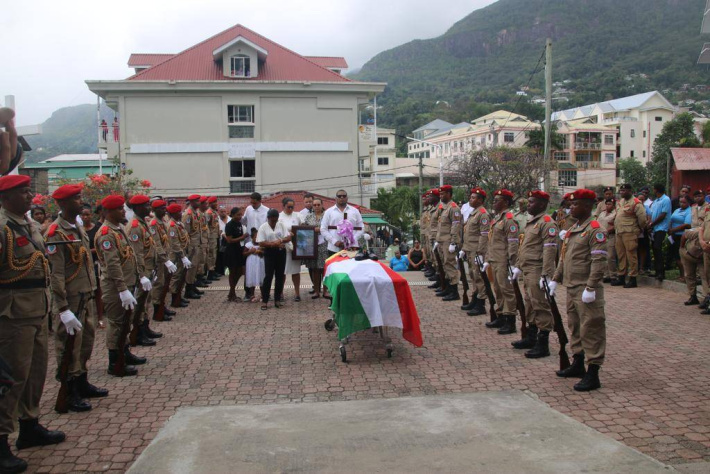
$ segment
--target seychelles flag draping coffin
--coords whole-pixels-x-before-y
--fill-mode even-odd
[[[339,328],[338,337],[342,339],[353,333],[375,327],[384,326],[402,328],[404,339],[418,347],[423,344],[418,315],[407,281],[399,274],[378,261],[366,260],[359,261],[341,256],[333,256],[326,262],[324,283],[328,288],[333,299],[330,309],[335,313],[335,321]]]

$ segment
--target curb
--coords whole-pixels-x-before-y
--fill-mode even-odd
[[[662,282],[658,282],[655,278],[644,276],[638,276],[637,279],[639,286],[645,286],[652,287],[674,292],[679,293],[687,294],[688,290],[686,284],[680,282],[669,280],[665,280]]]

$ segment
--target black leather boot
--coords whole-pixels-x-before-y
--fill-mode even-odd
[[[203,291],[199,289],[197,284],[193,284],[192,287],[193,290],[196,294],[201,296],[204,295],[204,291]]]
[[[109,393],[107,389],[97,387],[88,382],[88,373],[84,373],[77,377],[76,379],[79,392],[80,396],[84,398],[100,398],[108,396]]]
[[[143,326],[146,336],[149,338],[153,339],[162,338],[163,334],[159,332],[153,331],[149,326],[149,320],[145,318],[143,322]]]
[[[527,332],[526,337],[520,340],[512,342],[511,345],[516,349],[532,349],[535,345],[537,340],[538,332],[538,328],[534,325],[529,325]]]
[[[456,301],[460,300],[460,295],[458,289],[458,285],[449,285],[449,291],[442,299],[442,301]]]
[[[445,295],[449,290],[449,284],[448,280],[444,280],[443,285],[443,286],[438,289],[435,293],[436,296],[441,297]]]
[[[586,373],[584,363],[584,352],[573,355],[573,361],[569,368],[562,370],[555,371],[558,377],[569,378],[577,377],[579,378],[584,377]]]
[[[65,440],[65,434],[60,431],[51,431],[40,425],[38,419],[32,419],[30,420],[19,420],[20,429],[18,438],[16,442],[17,449],[20,450],[32,447],[59,444]]]
[[[151,347],[156,345],[156,341],[148,337],[147,333],[146,335],[145,325],[141,324],[138,328],[136,343],[137,346]]]
[[[82,398],[79,392],[77,377],[68,381],[68,395],[67,393],[68,401],[67,406],[70,411],[81,412],[90,411],[92,408],[91,404],[86,400]]]
[[[637,278],[635,277],[630,277],[628,281],[625,285],[624,283],[624,288],[637,288]]]
[[[441,284],[439,278],[436,278],[433,284],[427,286],[427,288],[432,289],[437,289],[437,290],[441,288]]]
[[[176,312],[169,309],[166,304],[166,306],[164,308],[164,315],[166,319],[164,320],[172,320],[173,316],[174,316],[177,314]]]
[[[574,390],[577,391],[584,392],[593,390],[601,388],[601,384],[600,382],[598,373],[599,373],[600,366],[596,364],[590,364],[585,375],[581,381],[574,385]]]
[[[461,308],[462,311],[470,311],[474,309],[476,304],[477,298],[477,293],[474,292],[472,296],[468,305],[462,305]]]
[[[624,286],[626,282],[625,279],[626,279],[625,275],[620,275],[622,276],[619,276],[615,279],[611,281],[610,285],[613,286]]]
[[[697,297],[697,295],[693,294],[688,300],[684,302],[684,305],[688,306],[695,305],[699,305],[700,303]]]
[[[207,276],[207,280],[211,281],[215,281],[220,280],[215,271],[209,270]]]
[[[115,365],[117,361],[118,357],[118,350],[109,350],[109,364],[107,372],[110,375],[119,376],[115,370]],[[123,376],[133,376],[137,375],[137,370],[134,365],[129,365],[126,359]]]
[[[472,316],[484,315],[486,313],[485,304],[485,300],[480,299],[476,299],[475,302],[474,306],[471,311],[467,312],[467,315]]]
[[[146,363],[147,359],[144,357],[137,356],[131,353],[127,344],[124,349],[125,351],[125,359],[127,365],[141,365]]]
[[[498,314],[496,319],[493,321],[489,321],[484,324],[488,328],[500,328],[504,326],[506,322],[506,318],[504,315]]]
[[[163,307],[163,317],[162,321],[167,322],[172,320],[172,316],[168,313],[176,314],[173,312],[168,310],[167,305]],[[153,308],[154,306],[153,318],[151,318],[155,321],[159,321],[156,319],[156,315],[158,314],[160,309],[160,305],[154,303]]]
[[[185,298],[188,299],[200,299],[201,297],[195,290],[195,286],[191,284],[187,284],[185,290]]]
[[[703,300],[703,302],[699,305],[699,309],[704,310],[708,308],[710,304],[710,296],[706,296]]]
[[[516,315],[505,315],[505,322],[503,326],[498,330],[498,334],[503,335],[512,334],[517,332],[516,327]]]
[[[17,457],[12,452],[8,440],[8,435],[0,435],[0,473],[6,474],[5,473],[11,474],[24,472],[28,468],[27,462]]]
[[[536,343],[532,350],[525,353],[525,358],[539,358],[546,357],[550,355],[549,348],[549,331],[541,330],[537,336]]]

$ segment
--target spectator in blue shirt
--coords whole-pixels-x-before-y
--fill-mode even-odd
[[[656,183],[653,187],[656,198],[651,205],[651,222],[647,225],[652,234],[652,244],[655,272],[655,276],[657,280],[661,281],[665,279],[665,268],[663,254],[663,244],[669,227],[672,210],[672,206],[670,198],[665,193],[665,185]]]
[[[394,257],[390,261],[390,268],[398,272],[407,271],[409,266],[409,262],[407,256],[402,256],[401,251],[397,250]]]
[[[691,228],[692,216],[690,205],[690,197],[686,195],[679,198],[679,208],[674,211],[671,217],[668,232],[671,241],[670,254],[671,261],[675,261],[680,271],[680,278],[684,280],[684,273],[679,253],[681,239],[686,230]]]

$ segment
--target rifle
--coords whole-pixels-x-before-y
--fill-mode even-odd
[[[63,352],[60,366],[58,368],[58,376],[60,383],[60,387],[55,404],[55,410],[59,413],[68,413],[68,392],[69,370],[73,360],[75,338],[75,334],[71,335],[67,333],[67,338],[65,342],[64,352]],[[80,317],[84,311],[85,307],[87,293],[80,293],[80,299],[76,315]]]
[[[550,307],[554,322],[554,330],[558,337],[560,346],[559,356],[560,366],[560,371],[570,367],[569,357],[566,352],[565,346],[569,342],[567,337],[559,310],[554,297],[550,292],[546,276],[543,279],[544,291]]]
[[[164,321],[164,312],[166,303],[165,302],[166,297],[169,290],[169,286],[172,278],[172,274],[166,268],[167,274],[164,284],[163,288],[160,295],[160,302],[157,310],[153,317],[157,321]]]
[[[495,297],[490,281],[486,272],[483,267],[483,262],[480,256],[476,255],[474,259],[479,269],[479,272],[481,275],[489,302],[490,310],[490,321],[492,322],[496,321],[498,317],[495,309],[496,301]]]
[[[145,304],[147,300],[151,290],[149,291],[143,291],[140,300],[138,300],[133,316],[133,322],[130,333],[129,341],[130,345],[135,347],[137,345],[138,329],[141,324],[141,318],[145,309]],[[151,272],[151,285],[154,281],[157,273],[155,269]]]
[[[121,377],[125,376],[125,368],[126,364],[125,359],[126,344],[133,316],[134,309],[125,309],[124,315],[119,336],[117,360],[114,367],[114,371],[116,375]],[[134,287],[133,294],[134,296],[136,292],[136,287]]]
[[[513,275],[512,268],[508,261],[507,267],[511,282],[514,289],[516,299],[516,303],[517,309],[520,314],[521,318],[521,335],[523,339],[526,337],[527,333],[526,310],[523,297],[519,286],[518,281],[513,279]]]
[[[433,251],[435,255],[436,262],[437,262],[439,277],[440,289],[444,289],[446,277],[445,276],[445,272],[441,258],[441,257],[437,249],[434,249]]]
[[[462,286],[463,290],[462,303],[465,306],[470,303],[467,293],[469,289],[469,286],[465,271],[465,267],[463,259],[459,258],[458,260],[459,264],[459,269],[461,276]]]

